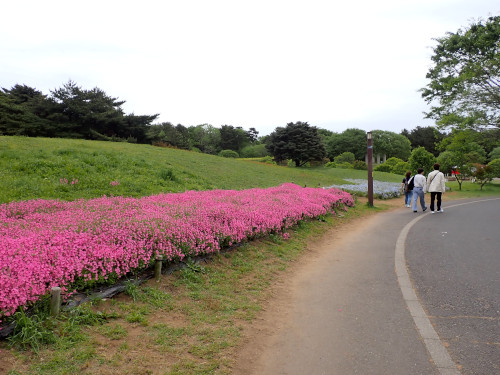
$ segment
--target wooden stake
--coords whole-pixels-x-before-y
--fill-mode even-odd
[[[50,311],[52,316],[55,316],[59,314],[61,303],[61,288],[59,287],[52,287],[51,290],[51,298]]]
[[[156,258],[154,276],[156,281],[159,282],[161,279],[161,275],[162,263],[163,257],[160,255]]]

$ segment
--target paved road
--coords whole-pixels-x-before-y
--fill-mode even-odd
[[[499,243],[500,199],[493,201],[452,207],[457,201],[448,203],[443,214],[415,213],[405,208],[379,214],[363,222],[363,226],[346,238],[339,239],[329,252],[314,260],[298,275],[293,284],[294,295],[288,320],[278,334],[272,337],[262,357],[254,365],[254,374],[388,374],[435,375],[459,374],[458,368],[465,374],[498,374],[499,357],[498,317],[500,292],[498,270],[500,262]],[[413,316],[412,308],[418,301],[406,302],[405,284],[415,296],[410,284],[396,274],[398,266],[398,242],[410,254],[409,271],[416,284],[419,297],[424,309],[429,312],[431,321],[451,353],[451,358],[436,334],[436,340],[426,339],[420,323],[428,317]],[[474,233],[483,233],[480,240],[471,240],[471,228]],[[471,256],[470,249],[475,249],[475,254]],[[437,253],[434,248],[444,249]]]
[[[500,374],[500,199],[463,204],[457,201],[451,202],[443,214],[430,214],[423,220],[419,220],[411,229],[406,240],[406,259],[411,277],[421,302],[440,337],[444,341],[453,360],[461,369],[462,374],[487,375]]]

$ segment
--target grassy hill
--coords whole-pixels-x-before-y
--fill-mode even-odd
[[[188,151],[125,143],[63,139],[14,137],[0,136],[0,203],[16,200],[45,199],[59,199],[68,200],[99,197],[105,195],[144,196],[166,192],[182,192],[188,190],[230,189],[239,190],[248,188],[274,186],[289,182],[310,186],[325,186],[344,183],[344,178],[366,178],[366,171],[327,168],[323,167],[307,168],[290,168],[244,160],[225,158]],[[400,176],[375,172],[374,177],[378,180],[400,182]]]

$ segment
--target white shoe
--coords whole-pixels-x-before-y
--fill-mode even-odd
[[[441,213],[445,211],[443,209],[439,209],[441,210],[438,210],[438,212],[442,212]]]
[[[434,211],[429,211],[432,213],[430,214],[434,214],[436,212]]]

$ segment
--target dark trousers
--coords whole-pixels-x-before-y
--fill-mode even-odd
[[[436,197],[437,199],[437,210],[439,211],[441,208],[441,204],[442,192],[431,192],[431,197],[430,210],[433,211],[434,211],[434,204]]]

